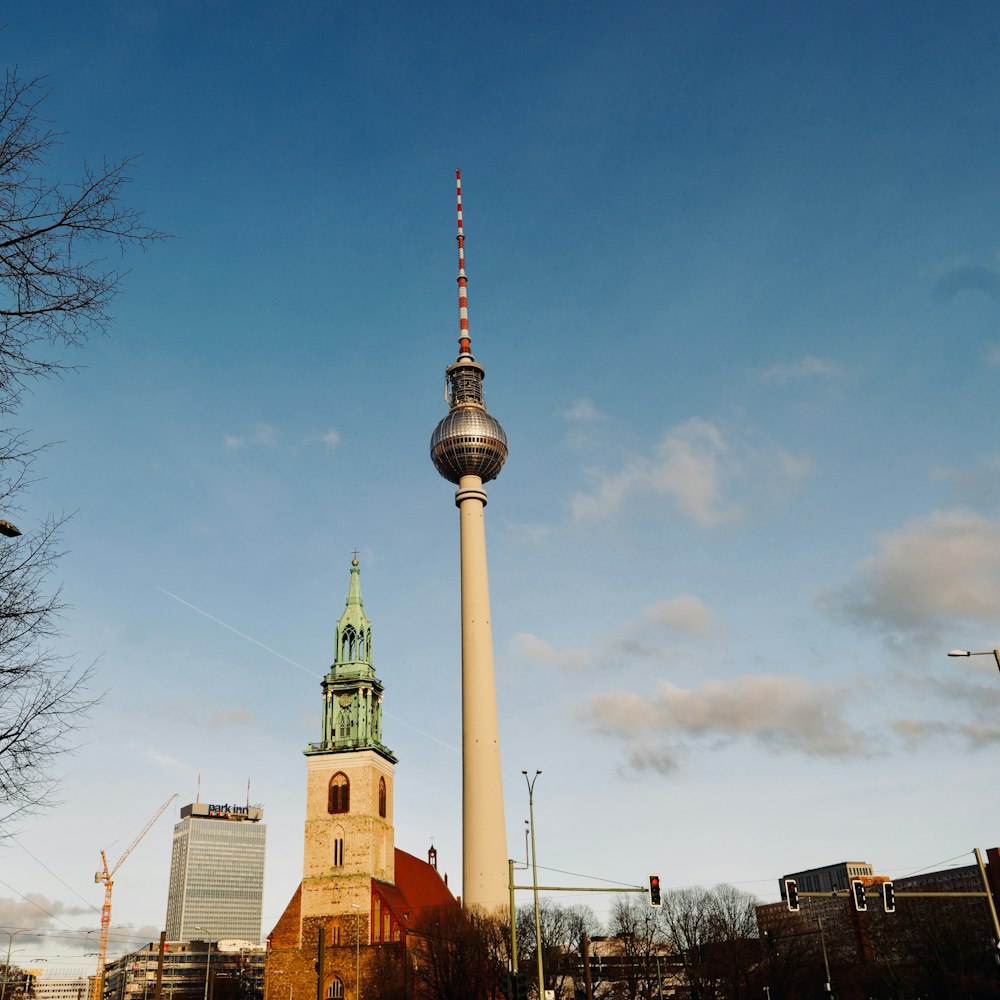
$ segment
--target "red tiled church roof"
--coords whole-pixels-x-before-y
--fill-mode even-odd
[[[409,910],[411,921],[421,910],[442,907],[457,907],[458,903],[436,869],[430,864],[397,848],[395,848],[395,887],[405,900],[404,907]]]

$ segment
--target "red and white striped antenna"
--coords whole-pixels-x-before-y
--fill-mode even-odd
[[[460,331],[459,344],[459,355],[471,355],[471,339],[469,333],[467,285],[467,277],[465,272],[463,214],[462,209],[461,180],[461,169],[456,169],[457,210],[458,278]]]

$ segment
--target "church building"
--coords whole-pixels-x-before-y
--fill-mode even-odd
[[[352,559],[346,608],[337,624],[334,662],[322,682],[322,726],[319,741],[306,747],[306,806],[303,879],[269,937],[264,995],[275,1000],[310,1000],[315,997],[355,1000],[365,994],[366,980],[391,966],[405,976],[407,931],[425,910],[459,907],[437,870],[433,846],[426,862],[395,847],[393,821],[394,770],[397,759],[382,741],[383,686],[375,673],[372,657],[372,625],[363,608],[358,559]],[[320,956],[321,934],[325,945]]]

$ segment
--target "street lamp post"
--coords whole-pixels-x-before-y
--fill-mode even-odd
[[[356,939],[356,967],[355,996],[356,1000],[360,1000],[361,996],[360,987],[360,905],[352,903],[351,907],[357,910]]]
[[[998,669],[1000,669],[1000,648],[995,648],[985,651],[972,651],[960,649],[954,649],[948,652],[948,657],[968,657],[976,655],[992,655],[997,663]]]
[[[539,1000],[545,997],[542,944],[538,890],[537,865],[533,811],[533,788],[538,776],[543,772],[537,769],[534,775],[529,781],[526,769],[522,771],[529,791],[529,815],[533,880],[534,910],[536,941],[538,987]]]
[[[204,1000],[208,1000],[209,990],[209,982],[211,951],[211,943],[210,932],[205,928],[195,925],[195,929],[202,931],[209,936],[207,942],[208,946],[206,964],[206,971],[204,991]]]
[[[832,989],[828,959],[822,920],[821,918],[817,918],[816,921],[820,937],[825,975],[825,994],[832,997]]]
[[[4,970],[4,975],[2,987],[0,987],[0,1000],[4,1000],[6,992],[6,988],[10,973],[10,962],[12,951],[12,943],[13,937],[20,933],[30,930],[30,928],[22,928],[12,931],[0,931],[8,936],[8,946]]]

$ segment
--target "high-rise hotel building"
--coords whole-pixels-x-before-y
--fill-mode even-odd
[[[175,825],[166,920],[167,941],[185,942],[193,940],[241,940],[256,944],[261,940],[262,899],[266,834],[262,809],[255,807],[195,803],[181,808],[181,821]]]

